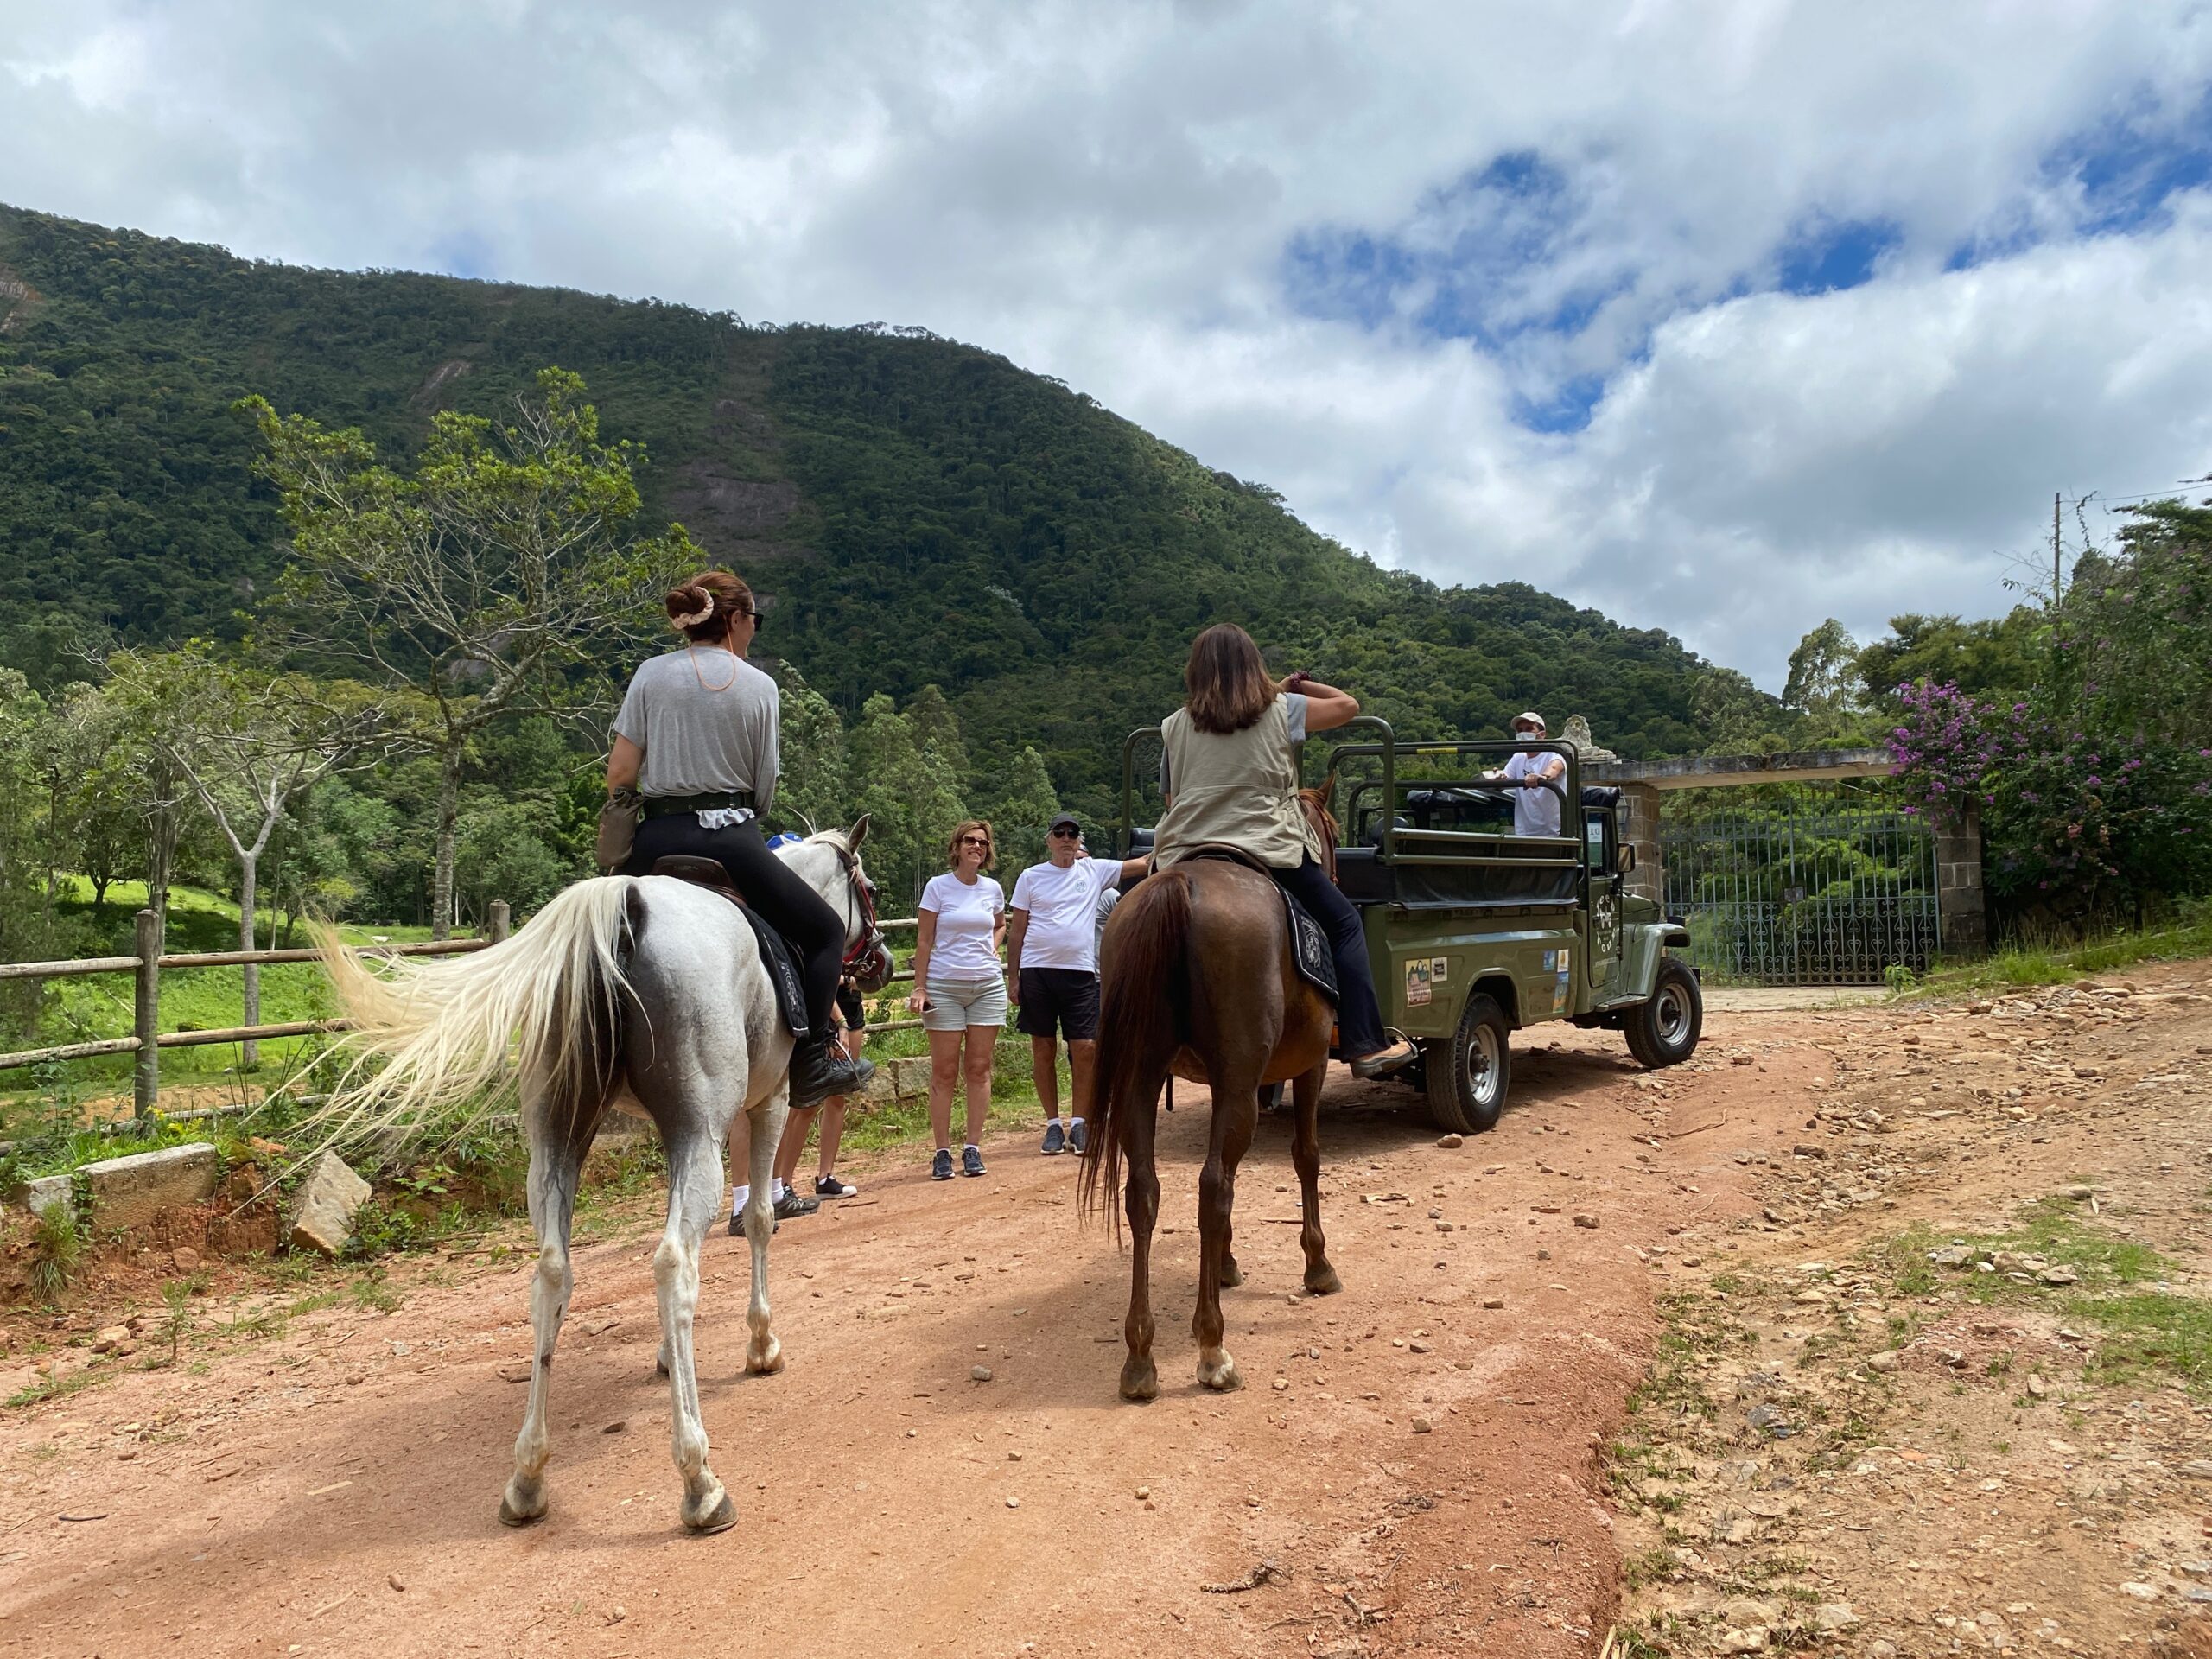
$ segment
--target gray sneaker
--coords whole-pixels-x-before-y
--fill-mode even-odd
[[[783,1195],[773,1201],[772,1212],[779,1222],[785,1218],[793,1218],[815,1213],[820,1208],[820,1199],[800,1193],[797,1188],[787,1185]]]
[[[949,1149],[940,1148],[934,1153],[931,1168],[932,1179],[950,1180],[954,1173],[952,1154]]]
[[[1066,1150],[1066,1134],[1061,1120],[1055,1118],[1049,1121],[1046,1128],[1041,1148],[1041,1155],[1057,1155]]]
[[[962,1173],[966,1176],[979,1177],[985,1173],[985,1166],[979,1147],[970,1145],[963,1147],[961,1155]]]
[[[1077,1120],[1071,1123],[1068,1135],[1069,1149],[1077,1154],[1083,1154],[1087,1149],[1087,1126],[1082,1120]]]

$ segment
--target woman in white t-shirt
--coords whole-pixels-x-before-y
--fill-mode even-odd
[[[976,1177],[985,1173],[978,1141],[988,1109],[996,1037],[1007,1015],[1007,998],[999,950],[1007,927],[1004,889],[986,873],[995,861],[989,823],[968,819],[955,830],[948,849],[949,873],[931,878],[921,898],[909,1009],[923,1014],[931,1057],[930,1111],[935,1141],[932,1176],[949,1180],[953,1173],[950,1127],[952,1093],[965,1071],[966,1139],[961,1155],[962,1173]]]

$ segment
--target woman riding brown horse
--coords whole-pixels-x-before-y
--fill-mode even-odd
[[[1187,703],[1164,725],[1163,789],[1169,802],[1156,837],[1160,869],[1116,908],[1103,940],[1101,1020],[1084,1175],[1086,1205],[1126,1179],[1126,1210],[1132,1236],[1132,1294],[1124,1330],[1129,1351],[1119,1385],[1124,1398],[1147,1401],[1158,1394],[1148,1284],[1149,1243],[1159,1206],[1154,1149],[1158,1096],[1169,1073],[1210,1085],[1213,1106],[1200,1186],[1201,1270],[1193,1332],[1200,1345],[1199,1381],[1213,1389],[1242,1386],[1236,1363],[1224,1346],[1219,1290],[1242,1282],[1231,1247],[1234,1174],[1253,1137],[1263,1085],[1294,1079],[1293,1159],[1301,1184],[1306,1287],[1319,1295],[1341,1287],[1325,1254],[1318,1204],[1318,1106],[1335,1023],[1359,1072],[1376,1076],[1412,1058],[1411,1044],[1385,1041],[1353,911],[1329,882],[1316,853],[1327,849],[1300,810],[1293,745],[1309,731],[1342,725],[1357,713],[1355,700],[1328,687],[1270,681],[1249,634],[1225,625],[1199,635],[1185,670]],[[1299,973],[1279,884],[1308,902],[1336,946],[1339,1000],[1336,1008]]]

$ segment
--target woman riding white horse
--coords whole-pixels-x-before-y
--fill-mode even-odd
[[[533,1363],[529,1398],[499,1518],[518,1527],[545,1514],[550,1365],[573,1287],[568,1245],[582,1161],[611,1102],[626,1090],[656,1125],[668,1160],[671,1202],[653,1262],[661,1325],[660,1365],[671,1379],[673,1452],[685,1486],[680,1516],[694,1531],[714,1532],[734,1524],[735,1504],[708,1466],[692,1347],[702,1241],[720,1203],[724,1147],[736,1112],[748,1112],[750,1194],[742,1216],[753,1266],[746,1370],[759,1374],[782,1367],[766,1296],[772,1166],[788,1110],[795,1047],[751,923],[723,895],[681,880],[623,874],[583,880],[562,893],[508,941],[467,957],[400,963],[381,976],[328,933],[324,958],[353,1029],[343,1042],[360,1060],[382,1056],[381,1070],[350,1072],[337,1088],[341,1135],[487,1114],[509,1083],[511,1045],[518,1045],[521,1116],[530,1141],[529,1210],[541,1247],[532,1291]],[[877,989],[891,972],[859,854],[868,820],[768,853],[753,821],[709,824],[707,816],[741,810],[728,803],[650,818],[638,836],[646,868],[662,836],[719,857],[750,898],[782,918],[818,912],[810,949],[827,959],[832,995],[842,968],[866,989]],[[775,778],[773,687],[764,715],[754,707],[749,748],[666,720],[667,700],[649,691],[643,722],[632,725],[635,683],[623,720],[652,797],[656,753],[731,768],[676,776],[683,784],[705,777],[764,806]],[[741,652],[754,626],[749,592],[730,577],[708,593],[703,577],[671,598],[690,629],[721,620],[716,676],[701,675],[702,709],[722,716],[744,705],[702,701],[740,688]]]

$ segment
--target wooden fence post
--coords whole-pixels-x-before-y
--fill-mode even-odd
[[[151,908],[139,910],[136,917],[134,1033],[138,1042],[134,1067],[134,1112],[138,1118],[144,1119],[154,1111],[158,1092],[159,1051],[159,964],[163,942],[160,918]]]
[[[494,944],[504,942],[510,937],[510,909],[506,901],[497,900],[489,905],[489,938]]]

